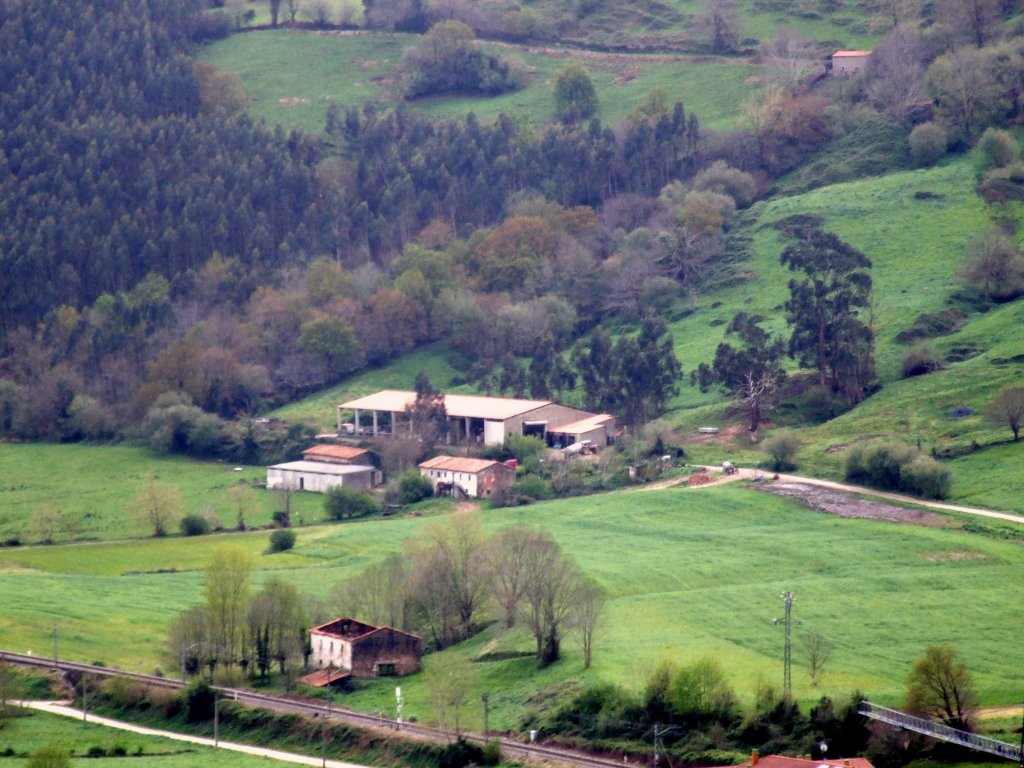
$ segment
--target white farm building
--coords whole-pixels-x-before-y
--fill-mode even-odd
[[[267,489],[287,488],[298,491],[310,491],[323,493],[333,486],[344,485],[362,491],[368,491],[382,482],[382,473],[373,466],[336,464],[318,461],[294,461],[267,467]]]
[[[563,437],[562,428],[567,426],[574,435],[579,431],[602,446],[614,438],[614,417],[598,415],[549,401],[453,394],[444,394],[444,402],[449,427],[446,442],[454,444],[500,445],[512,434],[534,435],[552,444]],[[416,393],[412,391],[386,390],[338,405],[338,434],[348,431],[376,436],[413,436],[413,425],[407,410],[415,403]]]

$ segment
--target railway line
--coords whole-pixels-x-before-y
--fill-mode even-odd
[[[450,741],[450,734],[440,729],[407,721],[399,722],[390,718],[326,704],[318,701],[287,696],[259,693],[248,689],[219,686],[211,687],[224,697],[250,705],[311,716],[324,717],[362,728],[389,729],[409,736],[437,742]],[[622,768],[623,763],[574,751],[521,741],[502,736],[489,739],[480,734],[462,733],[464,739],[481,745],[490,740],[498,740],[506,757],[534,762],[552,762],[583,768]],[[15,665],[103,677],[121,677],[155,687],[178,690],[187,684],[179,680],[39,656],[0,651],[0,659]]]

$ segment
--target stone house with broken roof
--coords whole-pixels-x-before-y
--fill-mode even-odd
[[[409,675],[421,669],[422,643],[421,637],[389,627],[372,625],[350,618],[339,618],[310,630],[312,653],[312,665],[317,668],[345,671],[355,678],[366,678]]]

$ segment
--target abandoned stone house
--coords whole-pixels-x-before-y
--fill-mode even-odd
[[[831,76],[849,77],[863,73],[871,56],[872,51],[852,50],[840,50],[831,55]]]
[[[338,671],[338,676],[332,673],[330,682],[334,682],[341,675],[347,674],[357,678],[366,678],[407,675],[419,671],[421,666],[422,638],[390,627],[370,625],[351,618],[339,618],[310,630],[313,666],[321,670],[328,669]],[[321,675],[324,679],[323,685],[327,683],[326,675]]]

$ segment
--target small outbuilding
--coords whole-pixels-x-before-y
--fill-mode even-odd
[[[286,489],[324,493],[331,487],[341,485],[351,487],[361,491],[368,491],[382,482],[382,473],[373,466],[366,465],[335,464],[319,461],[294,461],[267,467],[267,489]]]
[[[429,479],[433,485],[435,495],[444,495],[487,498],[491,496],[496,488],[509,488],[515,479],[515,469],[507,464],[496,461],[474,458],[443,456],[438,456],[419,464],[420,474]]]
[[[369,453],[366,449],[343,445],[327,444],[319,444],[303,451],[303,460],[336,464],[351,465],[370,465]]]
[[[872,51],[854,50],[844,50],[833,53],[831,57],[831,75],[847,77],[863,73],[872,54]]]
[[[390,627],[367,624],[351,618],[339,618],[310,630],[313,666],[319,669],[338,670],[340,674],[347,673],[356,678],[366,678],[409,675],[420,670],[422,655],[422,638]],[[323,686],[335,682],[323,674]]]
[[[614,439],[616,425],[614,417],[608,414],[600,414],[591,416],[551,429],[549,433],[554,447],[566,447],[573,444],[589,441],[595,446],[601,447],[611,445]]]

